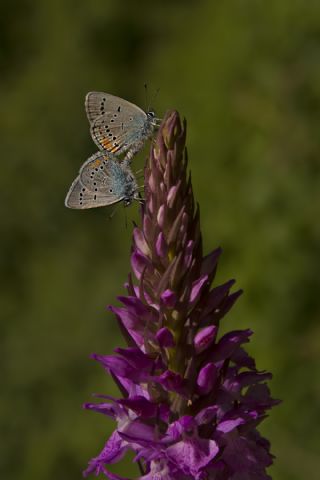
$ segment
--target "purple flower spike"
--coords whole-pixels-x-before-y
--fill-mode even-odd
[[[126,284],[128,295],[119,297],[122,307],[109,307],[117,319],[128,344],[127,348],[116,348],[114,355],[92,355],[116,381],[122,396],[117,399],[104,395],[100,403],[87,403],[84,407],[112,418],[116,423],[116,428],[99,455],[91,460],[85,474],[103,474],[111,480],[122,478],[109,472],[108,465],[119,461],[129,450],[133,451],[141,472],[139,480],[268,480],[266,469],[272,462],[268,441],[259,435],[256,427],[266,416],[266,411],[278,402],[270,397],[267,382],[272,376],[264,371],[257,372],[254,361],[243,348],[252,334],[250,329],[231,331],[222,336],[219,332],[220,322],[233,306],[241,291],[230,292],[235,280],[219,285],[213,284],[221,248],[203,256],[198,207],[194,200],[185,149],[185,128],[176,112],[169,112],[162,123],[145,168],[145,199],[141,214],[141,225],[134,228],[131,260],[132,272]]]

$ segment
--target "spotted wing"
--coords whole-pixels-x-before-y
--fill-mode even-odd
[[[117,188],[117,179],[111,165],[115,165],[119,168],[121,168],[119,164],[115,162],[111,159],[110,154],[105,154],[98,152],[90,157],[83,165],[80,170],[79,175],[71,186],[66,198],[65,205],[70,208],[83,209],[111,205],[120,201],[123,199],[122,191]]]
[[[103,92],[89,92],[85,98],[85,107],[88,120],[90,124],[99,116],[104,114],[106,111],[106,105],[107,99],[110,95]]]
[[[148,118],[145,112],[135,105],[120,98],[109,95],[108,103],[106,102],[105,112],[97,117],[92,121],[90,130],[92,138],[99,148],[116,154],[117,155],[127,151],[134,142],[141,137]]]
[[[115,195],[112,195],[108,193],[103,191],[93,192],[84,186],[81,182],[79,177],[77,177],[72,184],[66,197],[65,202],[65,206],[72,209],[86,209],[98,207],[107,206],[114,204],[122,200],[122,199]]]
[[[145,113],[140,108],[128,101],[116,96],[103,92],[89,92],[85,98],[85,107],[88,119],[90,124],[99,116],[103,115],[108,112],[112,113],[116,112],[119,106],[125,108],[130,108],[135,110],[139,110],[141,113]]]
[[[82,166],[79,173],[79,177],[82,184],[87,188],[93,192],[105,192],[107,189],[109,193],[114,193],[112,187],[115,181],[115,177],[114,168],[111,168],[116,164],[112,157],[108,152],[98,152],[91,156]],[[110,187],[113,192],[110,192]],[[117,161],[117,167],[119,164]]]

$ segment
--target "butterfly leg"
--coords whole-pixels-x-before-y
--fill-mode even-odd
[[[133,158],[136,152],[131,149],[126,153],[126,154],[123,160],[122,164],[125,166],[130,166]]]
[[[145,200],[142,196],[140,192],[139,191],[138,197],[137,199],[140,204],[140,205],[144,205],[145,204]]]
[[[124,158],[124,163],[125,161],[126,165],[130,166],[132,159],[141,149],[143,147],[145,139],[139,139],[131,145],[130,149],[127,152]]]

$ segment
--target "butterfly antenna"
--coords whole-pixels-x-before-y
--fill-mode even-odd
[[[161,88],[157,88],[152,98],[152,103],[154,103],[159,93],[160,89]]]
[[[147,112],[149,107],[148,98],[148,90],[147,83],[144,83],[145,95],[145,104],[146,110]]]
[[[148,104],[147,112],[148,111],[153,109],[153,105],[160,90],[160,88],[158,88],[154,93],[151,99],[151,103]],[[154,118],[154,120],[162,120],[160,119]]]

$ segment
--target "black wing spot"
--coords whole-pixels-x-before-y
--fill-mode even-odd
[[[94,200],[98,199],[97,198],[97,195],[94,195]]]
[[[119,105],[117,111],[120,112],[121,108]]]
[[[114,119],[109,120],[113,123],[114,121]]]
[[[112,116],[116,118],[117,116],[117,114],[115,114]]]
[[[93,185],[96,186],[97,184],[97,182],[93,182]]]
[[[133,117],[129,117],[129,120],[132,121],[133,121]]]
[[[113,140],[116,140],[117,137],[115,136],[113,136]]]
[[[85,192],[85,188],[82,188],[82,192]]]
[[[111,187],[109,190],[110,193],[113,193],[113,189]]]
[[[98,190],[96,187],[95,189],[96,193]]]

